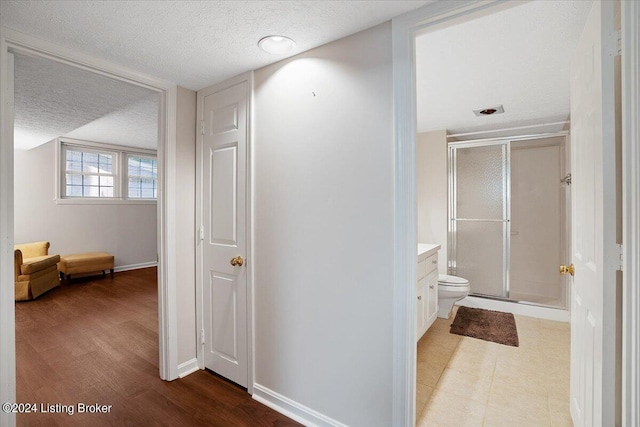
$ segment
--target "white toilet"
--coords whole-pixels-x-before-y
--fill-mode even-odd
[[[438,281],[438,303],[439,307],[437,317],[448,319],[450,316],[455,302],[461,300],[469,294],[470,288],[469,280],[456,276],[439,274]]]

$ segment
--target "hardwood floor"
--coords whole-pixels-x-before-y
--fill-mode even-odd
[[[155,268],[139,270],[117,273],[114,279],[100,277],[76,280],[50,291],[36,300],[16,303],[17,402],[35,404],[38,412],[17,415],[17,426],[282,426],[300,425],[256,401],[243,390],[207,372],[201,371],[171,382],[161,381],[158,371],[157,272]],[[78,413],[79,403],[106,405],[104,413]]]

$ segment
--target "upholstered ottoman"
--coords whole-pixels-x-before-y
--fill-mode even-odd
[[[98,272],[102,272],[103,278],[105,275],[105,271],[109,270],[113,280],[114,266],[114,256],[105,252],[92,252],[86,253],[73,254],[61,256],[58,265],[61,279],[65,280],[70,280],[72,275]]]

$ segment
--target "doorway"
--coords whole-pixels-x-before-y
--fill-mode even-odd
[[[116,278],[88,282],[88,278],[59,282],[55,271],[51,290],[43,295],[32,294],[36,300],[16,302],[17,392],[23,402],[35,386],[33,378],[24,374],[28,366],[47,366],[38,362],[39,352],[25,350],[25,341],[35,342],[34,349],[43,350],[29,325],[37,324],[39,332],[50,336],[51,351],[72,345],[90,326],[81,307],[69,311],[69,299],[77,298],[92,307],[88,318],[106,318],[111,310],[122,321],[141,329],[156,332],[158,323],[157,298],[158,292],[156,268],[146,271],[139,270],[157,266],[157,181],[157,161],[159,92],[101,75],[50,59],[16,52],[14,57],[14,190],[14,239],[17,244],[47,240],[49,256],[89,252],[106,252],[115,256]],[[114,290],[114,295],[124,286],[122,279],[138,273],[148,287],[132,291],[131,302],[143,292],[146,298],[139,305],[139,317],[114,298],[111,308],[94,303],[101,299],[89,292]],[[98,328],[84,340],[87,352],[94,342],[90,337],[103,335],[106,347],[123,348],[114,336],[100,333]],[[52,316],[49,322],[28,321],[37,317],[38,311],[53,311],[55,307],[66,316]],[[158,366],[158,338],[140,341],[151,347],[151,363]],[[70,363],[81,357],[82,351],[77,350],[64,360]],[[33,284],[21,282],[26,294]],[[96,359],[109,352],[98,351]],[[51,364],[64,370],[63,363]],[[121,380],[127,374],[113,375]],[[119,273],[136,269],[136,273]]]
[[[413,57],[413,37],[427,26],[433,26],[455,18],[464,18],[475,12],[485,13],[497,5],[460,3],[447,5],[442,4],[426,7],[418,13],[404,16],[394,20],[394,68],[396,147],[396,206],[400,211],[395,223],[397,246],[402,248],[397,258],[395,283],[403,289],[396,293],[394,309],[398,320],[394,324],[394,331],[406,342],[407,348],[394,348],[397,361],[394,366],[399,385],[394,388],[394,419],[399,424],[408,425],[407,420],[413,417],[407,394],[411,394],[412,387],[407,388],[403,378],[411,382],[410,373],[415,362],[411,354],[413,336],[408,332],[415,320],[412,315],[404,317],[400,314],[411,310],[407,303],[414,296],[409,284],[415,279],[413,269],[415,240],[414,235],[415,214],[410,207],[414,205],[411,191],[407,191],[414,174],[412,163],[415,147],[414,140],[415,118],[413,114],[414,74],[410,64]],[[637,237],[634,233],[637,216],[637,203],[633,203],[637,194],[637,180],[632,179],[639,167],[636,149],[638,118],[633,113],[639,98],[633,95],[626,97],[623,93],[637,94],[637,45],[640,17],[637,5],[633,2],[622,2],[622,45],[620,50],[624,59],[622,70],[623,103],[622,107],[623,127],[622,148],[632,160],[624,161],[622,181],[623,185],[622,195],[624,208],[623,231],[627,243],[620,248],[628,270],[622,276],[622,287],[628,293],[623,298],[623,318],[628,319],[637,318],[638,305],[637,294],[634,290],[636,281]],[[622,354],[623,378],[629,378],[622,386],[623,418],[630,422],[638,417],[638,408],[633,397],[638,384],[637,369],[638,360],[633,349],[638,339],[638,332],[633,323],[623,322],[623,349]]]
[[[394,68],[396,96],[396,126],[396,153],[399,165],[396,175],[396,205],[401,211],[402,219],[396,221],[397,244],[402,247],[402,254],[412,254],[415,250],[415,231],[412,225],[415,224],[415,213],[403,208],[414,206],[413,196],[402,187],[414,179],[414,169],[409,165],[415,155],[414,136],[417,130],[412,102],[414,96],[412,84],[415,80],[415,71],[412,66],[414,43],[413,37],[427,27],[436,28],[444,28],[451,24],[452,20],[458,18],[457,23],[467,21],[472,14],[489,15],[492,11],[500,10],[500,6],[483,4],[476,7],[468,4],[442,5],[425,8],[425,12],[419,17],[402,17],[393,23],[398,25],[394,30],[394,58],[398,59]],[[397,265],[397,269],[408,268],[408,273],[396,272],[397,283],[413,283],[414,277],[412,257],[405,260],[408,262]],[[410,372],[415,360],[405,353],[398,352],[395,356],[408,365]],[[404,289],[409,305],[415,297],[410,290]],[[400,313],[400,309],[408,310],[404,303],[396,301],[396,313]],[[442,106],[433,97],[429,99],[436,107]],[[407,331],[399,327],[396,332],[401,333]],[[402,167],[409,168],[405,175]],[[413,414],[402,414],[410,418]],[[447,102],[456,102],[447,98]],[[407,344],[411,347],[407,335]],[[395,364],[397,370],[401,364]],[[524,124],[523,128],[532,124]],[[497,70],[501,67],[492,66]],[[452,73],[458,71],[452,68]],[[401,392],[398,388],[394,392]]]
[[[175,177],[175,171],[167,161],[166,149],[176,145],[176,135],[168,131],[175,128],[176,117],[170,113],[176,101],[176,86],[166,82],[147,77],[122,67],[112,65],[81,54],[74,54],[46,43],[3,28],[0,56],[2,70],[0,85],[3,95],[3,101],[0,110],[2,165],[0,169],[0,195],[3,202],[0,209],[0,227],[3,249],[0,253],[0,261],[3,283],[13,283],[13,223],[13,117],[14,53],[46,58],[151,89],[160,95],[160,107],[158,113],[158,153],[160,166],[158,204],[158,270],[159,354],[160,378],[168,380],[177,378],[177,369],[175,341],[175,301],[167,296],[175,293],[175,260],[167,257],[167,253],[174,243],[173,227],[174,215],[172,208],[175,190],[171,185]],[[0,392],[3,401],[15,401],[15,319],[13,287],[3,286],[0,300],[0,337],[2,361],[0,372],[3,385]],[[4,425],[15,425],[14,414],[1,413],[0,421]]]

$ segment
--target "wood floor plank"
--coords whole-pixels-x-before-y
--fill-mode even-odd
[[[206,371],[198,371],[184,378],[169,382],[159,379],[158,346],[158,302],[156,268],[116,273],[114,279],[97,277],[73,280],[43,295],[36,300],[16,303],[17,401],[49,405],[61,404],[74,406],[75,414],[44,412],[17,415],[18,427],[70,427],[209,426],[285,427],[300,425],[256,401],[243,390]],[[77,403],[113,405],[108,413],[77,413]]]
[[[46,358],[39,354],[30,344],[22,342],[16,345],[16,353],[17,357],[16,364],[16,376],[18,381],[24,381],[30,390],[36,390],[47,385],[61,380],[62,378],[58,373],[52,370]],[[29,363],[23,363],[21,359],[28,358]]]

